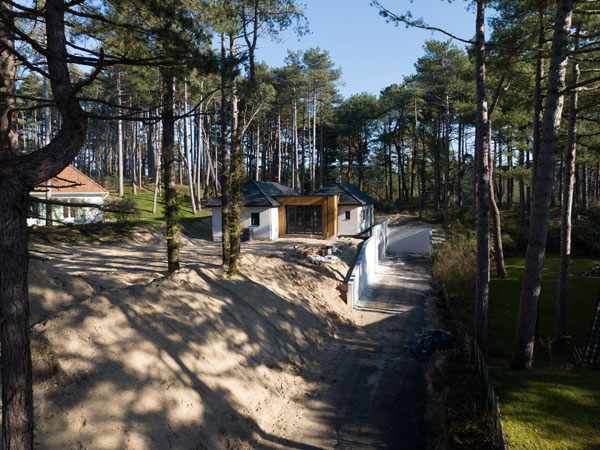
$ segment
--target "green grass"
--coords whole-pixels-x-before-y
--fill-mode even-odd
[[[524,262],[524,257],[505,259],[508,275],[507,280],[491,279],[490,354],[488,360],[491,375],[500,399],[505,432],[512,449],[583,450],[600,449],[600,374],[597,370],[573,368],[562,359],[552,359],[547,345],[553,333],[555,309],[558,263],[558,257],[550,255],[545,260],[539,311],[539,337],[536,341],[534,368],[528,371],[510,371],[508,367],[512,351]],[[587,341],[600,293],[600,279],[579,276],[598,262],[595,258],[573,258],[570,267],[569,291],[568,328],[573,344],[583,346]]]
[[[157,208],[156,213],[152,213],[153,199],[154,194],[153,190],[142,188],[138,188],[137,195],[133,196],[131,186],[124,186],[124,198],[131,198],[135,203],[135,207],[136,211],[128,221],[134,222],[138,224],[162,223],[163,219],[163,212],[162,210],[164,202],[160,194],[157,200]],[[177,186],[179,205],[179,216],[180,220],[191,220],[211,215],[211,209],[203,209],[196,215],[193,214],[192,206],[188,186]],[[111,191],[110,198],[118,198],[116,191]]]

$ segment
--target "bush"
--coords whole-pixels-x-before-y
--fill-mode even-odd
[[[392,200],[383,199],[376,202],[375,206],[375,210],[383,212],[388,213],[396,212],[397,210]]]
[[[600,207],[594,207],[577,214],[574,218],[572,232],[572,244],[573,252],[581,256],[585,256],[600,257]]]
[[[106,214],[108,219],[112,219],[121,222],[134,219],[140,216],[139,211],[135,207],[135,202],[133,198],[113,198],[111,199],[107,199],[104,203],[104,209],[109,210]]]
[[[520,249],[519,245],[515,241],[510,234],[504,234],[503,232],[502,236],[503,252],[505,258],[516,257]]]
[[[433,250],[433,274],[436,281],[441,288],[446,300],[466,324],[470,322],[472,307],[475,297],[476,269],[476,239],[458,235],[454,235],[441,246]]]

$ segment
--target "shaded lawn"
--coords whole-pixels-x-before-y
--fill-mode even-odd
[[[132,190],[130,185],[124,187],[124,198],[134,200],[136,209],[136,214],[132,217],[130,221],[140,224],[159,223],[163,223],[163,208],[164,202],[161,195],[158,196],[156,213],[152,213],[154,192],[145,188],[138,188],[138,192],[136,196],[131,195]],[[193,213],[191,201],[189,194],[189,186],[177,186],[179,209],[179,220],[190,220],[211,215],[211,210],[203,208],[196,216]],[[117,193],[111,192],[111,197],[117,197]]]
[[[491,279],[490,355],[488,359],[490,371],[500,399],[505,433],[513,449],[584,450],[600,449],[600,374],[599,370],[575,368],[553,361],[548,350],[548,344],[553,334],[558,266],[558,256],[550,255],[545,258],[539,313],[539,336],[536,341],[534,369],[527,371],[508,371],[512,351],[524,262],[524,257],[505,259],[508,275],[508,280]],[[570,266],[568,328],[573,344],[583,346],[587,341],[600,293],[600,278],[583,277],[579,275],[599,262],[594,258],[573,258]]]

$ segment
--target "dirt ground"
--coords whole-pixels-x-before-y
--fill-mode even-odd
[[[30,246],[30,289],[35,382],[36,442],[42,449],[126,449],[309,448],[293,440],[304,413],[306,397],[323,385],[319,372],[336,337],[372,320],[367,313],[350,313],[338,289],[357,255],[360,239],[334,239],[340,263],[317,265],[294,252],[294,245],[323,245],[325,241],[309,239],[282,239],[274,242],[244,242],[243,266],[240,275],[227,279],[219,265],[220,244],[205,239],[206,223],[187,225],[181,257],[184,268],[172,275],[167,275],[164,241],[159,227],[140,228],[131,237],[117,243],[90,242],[65,244],[57,240],[34,239]]]

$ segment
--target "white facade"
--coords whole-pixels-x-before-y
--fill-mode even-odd
[[[86,224],[99,222],[103,222],[103,211],[92,207],[77,207],[77,203],[88,203],[102,205],[107,193],[66,193],[52,192],[52,199],[57,201],[70,203],[74,206],[52,205],[52,218],[56,223],[77,224]],[[37,225],[46,225],[45,215],[47,204],[32,202],[34,207],[34,216],[27,219],[28,226]],[[42,199],[46,198],[45,193],[33,192],[30,196]]]
[[[360,206],[350,205],[339,205],[338,210],[338,235],[343,236],[352,236],[359,235],[373,226],[374,220],[374,209],[373,205]]]
[[[279,230],[278,207],[247,207],[242,210],[241,219],[241,224],[242,228],[248,228],[250,239],[255,240],[274,240],[278,238],[279,234]],[[222,241],[222,207],[212,207],[212,233],[214,241]],[[252,225],[253,213],[258,220],[258,225]]]

